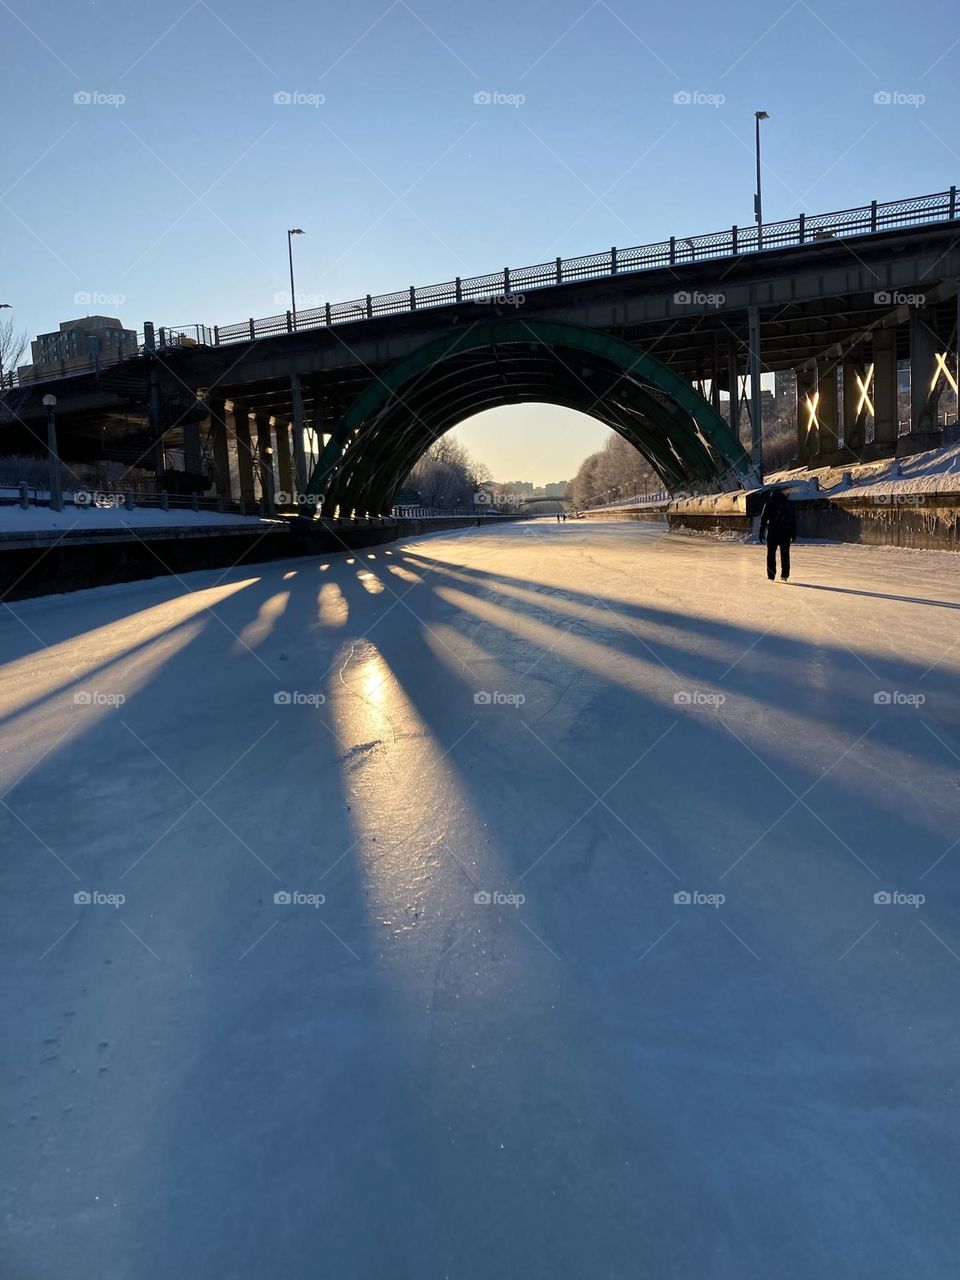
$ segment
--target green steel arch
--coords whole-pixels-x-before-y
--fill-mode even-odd
[[[760,482],[749,457],[723,419],[692,386],[651,355],[607,334],[567,323],[507,318],[467,325],[426,344],[390,366],[361,394],[341,419],[324,448],[307,486],[326,514],[386,514],[404,477],[432,442],[457,423],[483,410],[513,403],[548,402],[588,413],[624,436],[647,458],[670,491],[712,492],[755,486]]]

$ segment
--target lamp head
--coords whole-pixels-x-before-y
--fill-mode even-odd
[[[48,393],[42,397],[42,402],[45,407],[50,408],[54,407],[57,403],[57,399],[55,395]]]

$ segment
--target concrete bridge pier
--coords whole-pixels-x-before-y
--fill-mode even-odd
[[[817,358],[817,379],[816,383],[817,401],[816,415],[819,425],[819,446],[818,450],[821,465],[826,465],[835,460],[839,450],[838,419],[837,364],[833,356]]]
[[[275,480],[274,469],[274,455],[269,415],[264,411],[259,411],[254,416],[256,431],[256,444],[257,478],[259,482],[260,492],[265,514],[272,514],[274,509]]]
[[[933,325],[934,317],[932,311],[916,310],[911,313],[909,324],[910,347],[911,411],[909,432],[898,439],[897,454],[902,456],[937,447],[941,440],[937,414],[942,379],[937,376],[938,367],[937,354],[940,346]]]
[[[249,419],[250,411],[246,403],[238,400],[232,403],[233,428],[236,444],[236,460],[240,498],[252,502],[255,498],[254,469],[254,458]]]
[[[215,486],[217,495],[228,500],[232,498],[230,458],[224,396],[211,393],[207,396],[210,415],[208,432],[212,456]]]
[[[795,370],[797,389],[797,455],[799,463],[811,467],[816,465],[816,457],[819,451],[819,444],[814,405],[816,393],[816,370],[807,365]]]
[[[874,421],[874,440],[865,453],[870,458],[893,457],[896,452],[899,426],[898,391],[897,329],[893,327],[875,329],[872,335],[872,351],[874,367],[873,387]]]
[[[844,452],[849,453],[852,461],[861,461],[866,442],[867,401],[860,387],[866,387],[866,367],[861,356],[849,354],[843,359],[842,370],[843,392],[842,409]]]
[[[275,460],[279,491],[287,495],[293,495],[293,480],[290,435],[290,424],[272,417],[275,445]]]

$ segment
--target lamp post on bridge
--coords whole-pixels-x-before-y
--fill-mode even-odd
[[[42,402],[47,411],[47,439],[49,474],[49,505],[51,510],[58,512],[63,510],[62,488],[61,484],[60,465],[57,446],[55,412],[57,401],[56,395],[47,394],[42,397]]]
[[[758,249],[762,247],[762,201],[761,168],[760,121],[770,119],[766,111],[759,110],[755,113],[755,141],[756,175],[755,216],[757,227],[757,245]]]
[[[296,322],[297,316],[293,261],[292,252],[292,236],[305,234],[303,230],[299,228],[295,228],[287,230],[288,242],[288,253],[291,299],[291,307],[293,328],[296,329]]]

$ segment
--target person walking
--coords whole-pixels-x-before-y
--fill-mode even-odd
[[[790,545],[796,538],[796,522],[795,511],[785,493],[779,487],[768,491],[761,512],[759,535],[761,543],[766,543],[767,559],[767,577],[773,581],[776,576],[778,548],[780,555],[781,581],[788,581],[790,576]]]

